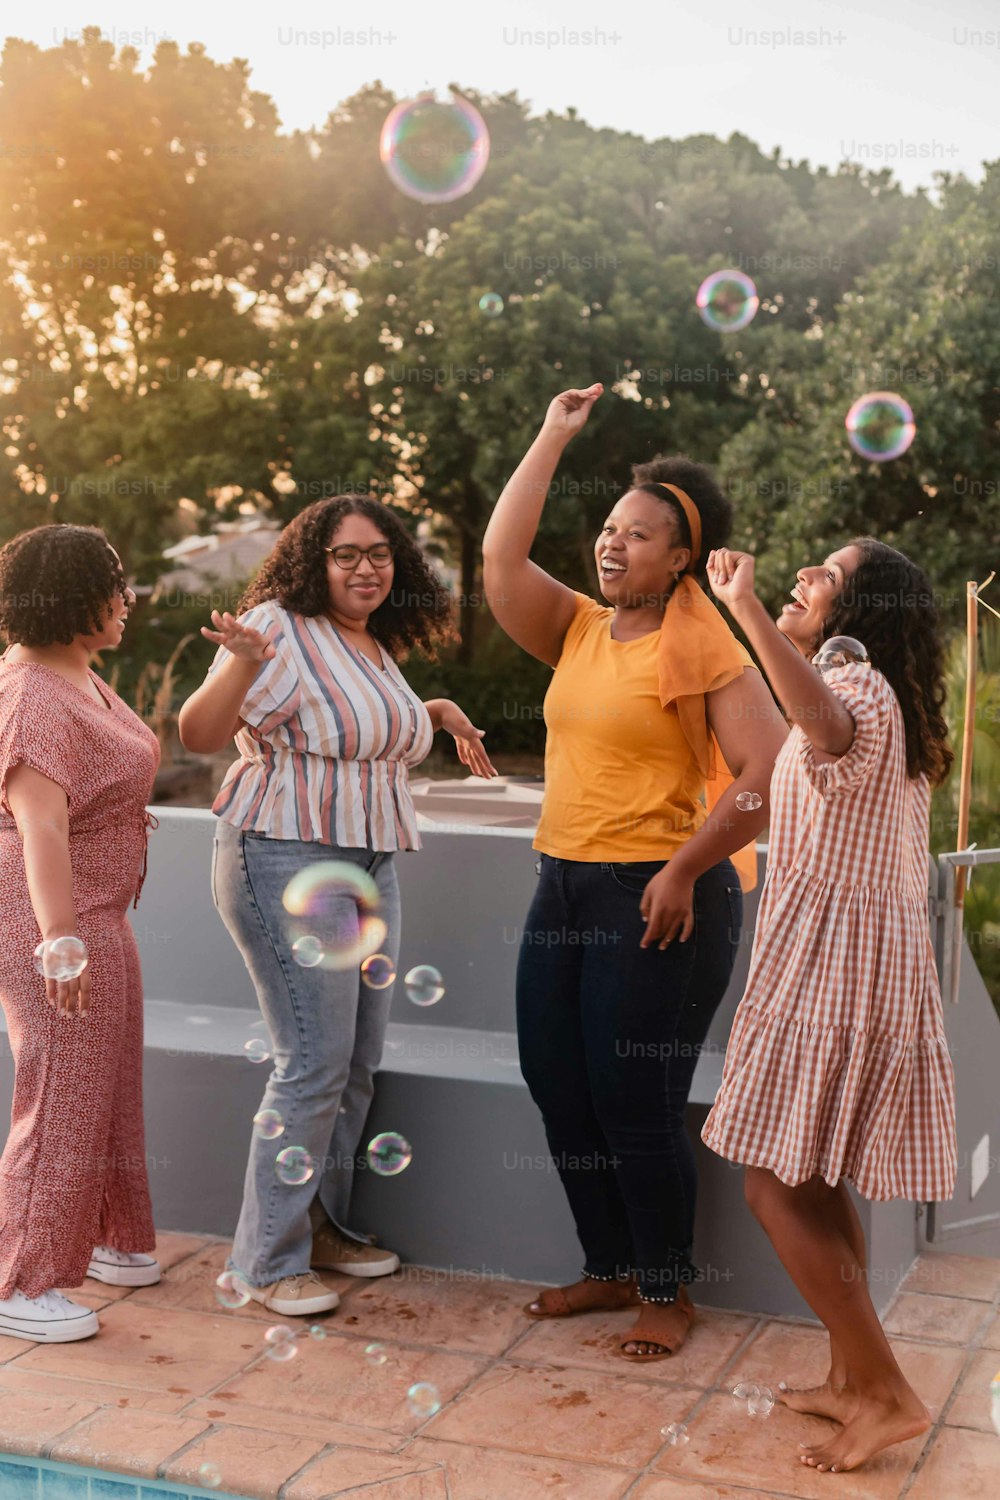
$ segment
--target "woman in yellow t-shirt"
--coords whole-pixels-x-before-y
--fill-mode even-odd
[[[613,507],[594,546],[604,606],[560,583],[529,560],[542,509],[564,445],[583,427],[602,386],[559,394],[550,404],[542,429],[498,501],[484,540],[484,589],[497,622],[520,646],[555,669],[545,700],[546,744],[545,795],[534,846],[540,851],[540,882],[523,931],[517,981],[518,1032],[523,1075],[543,1116],[549,1147],[568,1197],[585,1257],[581,1281],[541,1293],[525,1310],[538,1319],[640,1304],[638,1319],[619,1347],[629,1360],[661,1359],[681,1346],[695,1315],[684,1286],[698,1275],[691,1257],[696,1184],[693,1151],[682,1120],[697,1058],[732,971],[742,916],[741,882],[729,857],[750,845],[767,820],[770,771],[787,729],[765,683],[695,578],[710,550],[726,543],[731,511],[707,469],[682,458],[659,458],[633,468],[633,485]]]

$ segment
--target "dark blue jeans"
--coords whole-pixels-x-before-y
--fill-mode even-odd
[[[698,1278],[691,1258],[696,1187],[693,1150],[684,1125],[684,1113],[696,1063],[713,1015],[725,992],[736,956],[742,918],[742,895],[734,866],[726,859],[695,881],[693,932],[685,944],[675,940],[663,951],[638,946],[646,925],[638,910],[642,891],[664,862],[584,863],[541,855],[539,886],[527,917],[518,960],[517,1015],[522,1073],[543,1117],[549,1148],[570,1203],[585,1258],[584,1274],[603,1280],[635,1274],[643,1298],[672,1303],[681,1283]]]

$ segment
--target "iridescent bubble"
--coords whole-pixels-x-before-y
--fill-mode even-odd
[[[283,894],[283,906],[288,915],[287,933],[293,953],[304,938],[311,940],[299,950],[310,961],[302,967],[321,967],[334,971],[354,969],[366,958],[380,949],[387,935],[387,926],[379,911],[381,903],[378,889],[369,875],[357,865],[346,861],[325,860],[305,865],[289,882]],[[322,950],[316,957],[316,944]]]
[[[446,991],[441,974],[435,967],[428,965],[419,965],[410,969],[404,977],[404,982],[408,999],[417,1006],[429,1006],[440,1000]]]
[[[267,1356],[276,1362],[283,1363],[292,1359],[297,1356],[296,1336],[295,1331],[286,1325],[275,1325],[266,1331],[264,1337],[266,1347],[265,1352]]]
[[[304,1184],[313,1176],[314,1168],[313,1160],[307,1151],[302,1146],[289,1146],[277,1153],[275,1170],[281,1182],[290,1186],[298,1186]]]
[[[251,1299],[250,1292],[246,1284],[236,1271],[230,1270],[225,1270],[216,1279],[216,1298],[222,1307],[231,1310],[247,1305]]]
[[[407,1404],[411,1413],[417,1417],[424,1418],[430,1417],[440,1410],[441,1404],[439,1392],[434,1385],[424,1382],[418,1382],[411,1386],[407,1393]]]
[[[87,966],[89,959],[85,944],[79,937],[68,935],[40,942],[34,950],[35,970],[46,979],[62,982],[78,977]]]
[[[745,328],[753,319],[759,307],[759,299],[755,285],[749,276],[739,270],[727,269],[712,274],[703,281],[696,295],[696,304],[703,322],[715,331],[734,332]]]
[[[324,956],[324,949],[318,938],[311,934],[307,934],[300,937],[293,942],[291,949],[293,959],[301,968],[312,968],[321,964]]]
[[[478,305],[480,311],[485,317],[494,318],[500,316],[504,310],[504,301],[500,294],[493,292],[487,292],[480,299]]]
[[[661,1436],[673,1446],[682,1446],[690,1441],[685,1425],[673,1423],[661,1428]]]
[[[365,1357],[368,1363],[374,1366],[380,1366],[385,1364],[387,1359],[387,1354],[383,1345],[376,1343],[372,1343],[367,1346],[365,1350]]]
[[[284,1122],[280,1113],[274,1109],[267,1108],[259,1111],[253,1118],[255,1132],[259,1137],[270,1140],[278,1137],[284,1132]]]
[[[483,118],[470,102],[455,96],[450,103],[438,102],[431,93],[396,105],[383,124],[379,143],[380,158],[390,179],[399,190],[416,201],[426,204],[451,202],[469,192],[481,178],[489,158],[489,134]]]
[[[745,811],[754,811],[759,809],[762,805],[763,800],[761,795],[755,792],[747,791],[742,791],[737,793],[735,801],[738,810]]]
[[[379,990],[389,987],[395,981],[396,973],[393,961],[387,954],[379,953],[370,956],[363,961],[360,967],[361,975],[364,982],[368,987]]]
[[[738,1405],[745,1406],[751,1398],[759,1396],[761,1390],[756,1383],[743,1381],[737,1384],[732,1388],[731,1394],[734,1401]]]
[[[850,446],[861,457],[878,463],[897,458],[908,449],[915,436],[916,430],[912,409],[903,398],[893,392],[879,391],[864,395],[857,399],[849,409],[845,421]]]
[[[384,1132],[372,1139],[368,1146],[367,1155],[371,1169],[379,1175],[384,1176],[399,1175],[412,1161],[412,1147],[400,1134],[392,1132]]]
[[[243,1051],[248,1060],[256,1064],[266,1062],[271,1056],[267,1043],[261,1038],[252,1038],[244,1044]]]
[[[310,1338],[316,1341],[326,1340],[327,1334],[325,1329],[322,1325],[314,1324],[308,1330]]]
[[[217,1465],[211,1462],[206,1462],[199,1465],[198,1474],[199,1481],[202,1486],[211,1489],[218,1488],[222,1482],[222,1476],[221,1471]]]
[[[773,1409],[775,1403],[772,1391],[767,1386],[759,1386],[755,1393],[748,1398],[747,1403],[748,1414],[752,1417],[768,1417]]]
[[[866,647],[858,639],[845,636],[834,636],[823,642],[817,654],[813,656],[812,663],[822,675],[839,667],[850,665],[858,665],[870,668],[871,664]]]

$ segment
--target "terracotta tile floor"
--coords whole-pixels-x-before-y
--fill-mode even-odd
[[[884,1320],[898,1359],[935,1417],[929,1436],[897,1447],[851,1475],[824,1476],[798,1463],[796,1444],[831,1430],[829,1424],[776,1407],[770,1417],[753,1419],[728,1394],[737,1380],[811,1382],[825,1373],[825,1338],[814,1324],[706,1309],[679,1357],[644,1368],[618,1360],[608,1343],[633,1317],[628,1312],[533,1324],[519,1310],[535,1287],[411,1269],[377,1282],[328,1277],[342,1294],[341,1308],[309,1329],[298,1322],[294,1357],[280,1363],[265,1355],[264,1332],[274,1320],[256,1304],[231,1313],[218,1306],[213,1285],[229,1247],[217,1240],[163,1233],[158,1252],[167,1273],[159,1286],[127,1293],[88,1280],[81,1294],[101,1313],[101,1335],[74,1345],[39,1346],[0,1337],[0,1451],[198,1486],[203,1465],[215,1465],[223,1490],[267,1500],[317,1500],[357,1493],[369,1500],[746,1500],[750,1497],[835,1497],[839,1500],[969,1500],[1000,1495],[1000,1441],[989,1424],[988,1387],[1000,1364],[1000,1261],[931,1253],[919,1261]],[[419,1381],[437,1388],[439,1411],[411,1411],[406,1391]],[[668,1423],[682,1425],[684,1442],[671,1443],[660,1432]],[[382,1346],[374,1362],[365,1351],[373,1340]]]

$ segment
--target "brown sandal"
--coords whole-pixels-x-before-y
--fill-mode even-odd
[[[695,1320],[696,1312],[685,1289],[681,1285],[675,1304],[660,1304],[644,1303],[638,1322],[618,1343],[618,1352],[622,1358],[639,1363],[651,1362],[669,1357],[682,1347]],[[651,1316],[654,1312],[659,1314],[670,1313],[672,1326],[668,1332],[654,1327]],[[644,1343],[657,1346],[656,1352],[650,1353],[629,1352],[625,1346],[635,1343]]]
[[[587,1277],[565,1288],[547,1288],[540,1292],[532,1303],[523,1306],[523,1310],[528,1316],[537,1319],[569,1317],[588,1312],[618,1310],[639,1304],[638,1292],[633,1280],[626,1281],[606,1282]]]

